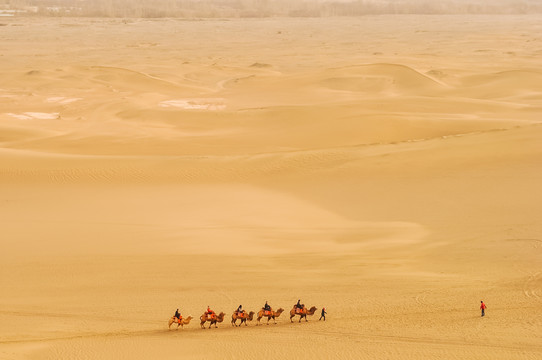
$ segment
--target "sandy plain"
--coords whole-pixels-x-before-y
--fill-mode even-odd
[[[542,355],[542,190],[542,24],[539,16],[419,16],[411,15],[352,18],[235,20],[2,19],[0,30],[0,276],[0,359],[235,359],[274,358],[305,359],[540,359]],[[306,323],[292,323],[283,314],[275,325],[232,328],[228,320],[238,304],[255,311],[266,302],[289,310],[298,298],[329,312],[325,323],[314,316]],[[179,306],[183,314],[199,317],[207,305],[228,315],[218,329],[201,330],[197,321],[178,331],[168,331],[167,320]],[[478,308],[481,299],[488,304],[487,316],[481,319]]]

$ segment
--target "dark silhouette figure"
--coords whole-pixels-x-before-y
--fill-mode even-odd
[[[325,317],[325,315],[328,313],[325,311],[325,308],[326,307],[322,308],[320,320],[319,318],[319,322],[323,317],[324,322],[326,320]]]

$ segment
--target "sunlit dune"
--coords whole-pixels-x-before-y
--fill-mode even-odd
[[[442,2],[440,9],[428,4],[428,11],[455,10],[462,15],[387,15],[352,17],[290,18],[272,16],[266,2],[260,2],[262,18],[248,18],[240,1],[235,12],[227,6],[205,8],[213,19],[131,18],[135,8],[127,5],[125,17],[115,18],[116,4],[100,10],[112,18],[40,17],[2,16],[0,63],[0,223],[2,227],[0,261],[0,359],[380,359],[541,359],[542,234],[542,82],[540,20],[538,15],[464,15],[468,2]],[[256,318],[239,327],[231,326],[232,312],[240,305],[257,314],[267,301],[281,315],[258,327]],[[216,328],[201,330],[200,317],[208,307],[226,314]],[[302,321],[289,315],[298,299],[317,310]],[[342,15],[347,5],[321,2],[317,9]],[[309,12],[281,2],[280,14],[305,16]],[[167,325],[177,308],[190,323]],[[186,14],[203,12],[203,1]],[[488,306],[483,319],[479,309],[482,299]],[[160,9],[140,11],[161,17]],[[327,320],[318,320],[325,306]]]

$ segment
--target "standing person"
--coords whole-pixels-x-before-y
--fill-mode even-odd
[[[483,303],[485,302],[481,301],[481,305],[480,307],[481,311],[481,315],[482,317],[485,316],[485,309],[488,307]]]
[[[325,317],[325,316],[327,313],[325,310],[325,306],[324,308],[322,308],[320,320],[319,318],[319,322],[323,317],[324,321],[326,320]]]

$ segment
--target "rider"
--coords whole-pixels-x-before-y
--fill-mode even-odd
[[[244,310],[242,310],[242,305],[239,305],[238,309],[236,311],[238,315],[240,315],[244,313]]]
[[[214,316],[215,314],[215,312],[213,310],[212,311],[208,305],[205,315],[209,315]]]
[[[178,319],[176,320],[180,322],[181,316],[180,311],[179,313],[179,309],[177,309],[175,313],[174,318]]]
[[[271,309],[270,304],[269,306],[267,300],[263,308],[265,311],[270,311]]]

